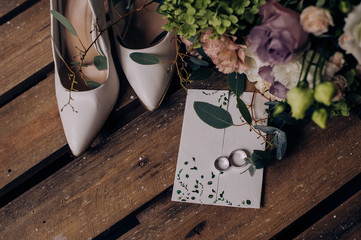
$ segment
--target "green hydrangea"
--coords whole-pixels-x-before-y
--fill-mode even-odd
[[[210,28],[214,29],[215,37],[227,33],[234,35],[238,31],[242,31],[255,22],[255,16],[258,12],[261,5],[265,3],[265,0],[237,0],[233,1],[205,0],[165,0],[159,8],[158,12],[163,15],[169,21],[162,28],[170,32],[174,30],[177,35],[182,35],[187,39],[197,42],[200,34]]]

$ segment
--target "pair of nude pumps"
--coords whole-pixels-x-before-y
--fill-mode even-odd
[[[149,7],[122,20],[113,28],[114,34],[117,38],[116,50],[122,66],[115,66],[112,57],[108,33],[99,34],[99,29],[105,29],[107,25],[103,0],[51,0],[51,9],[63,14],[74,28],[77,36],[63,26],[52,14],[51,19],[51,32],[53,40],[52,44],[55,68],[55,89],[61,119],[66,138],[72,153],[77,156],[83,153],[95,138],[113,108],[119,93],[119,80],[116,69],[121,67],[127,79],[141,101],[148,110],[154,110],[161,102],[169,85],[172,73],[169,61],[174,60],[176,52],[174,35],[168,34],[152,46],[144,42],[163,31],[159,28],[163,25],[161,16],[154,11],[157,6]],[[154,65],[142,65],[133,61],[129,56],[133,52],[148,53],[158,56],[162,63]],[[112,22],[119,19],[118,14],[123,14],[128,1],[122,0],[120,5],[113,6],[113,2],[109,1],[108,6]],[[95,63],[95,55],[104,60],[100,69]],[[81,54],[95,40],[95,44],[87,52],[85,56]],[[135,1],[135,5],[145,3]],[[79,65],[81,61],[83,65],[80,70]]]

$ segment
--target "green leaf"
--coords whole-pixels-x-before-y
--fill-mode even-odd
[[[232,92],[238,97],[243,93],[245,87],[245,83],[246,77],[245,79],[245,74],[239,74],[235,72],[234,72],[228,75],[228,84]]]
[[[257,125],[253,127],[256,127],[254,128],[261,131],[267,134],[274,134],[278,131],[281,131],[277,128],[269,126]]]
[[[256,166],[252,164],[251,166],[250,164],[250,168],[249,166],[248,170],[250,174],[250,176],[254,176],[254,175],[256,171]]]
[[[78,36],[74,28],[70,22],[60,13],[54,10],[50,10],[51,14],[66,28],[75,36],[77,37]]]
[[[316,4],[317,7],[323,7],[323,5],[324,5],[326,1],[324,0],[318,0]]]
[[[276,157],[279,161],[280,160],[284,157],[287,147],[287,139],[286,135],[284,131],[278,130],[274,139],[273,142],[275,146],[276,150]]]
[[[162,31],[159,35],[154,38],[150,44],[152,45],[156,43],[162,39],[166,36],[168,32],[166,31]]]
[[[193,106],[199,118],[207,124],[217,129],[223,129],[229,127],[233,125],[233,122],[230,114],[225,110],[221,108],[208,103],[204,102],[195,101]]]
[[[61,60],[65,63],[66,63],[63,57],[62,57],[60,52],[57,46],[56,45],[54,40],[50,32],[49,33],[49,34],[53,42],[53,45],[56,53]]]
[[[243,100],[238,97],[237,98],[237,106],[240,111],[241,114],[247,123],[251,125],[252,121],[252,118],[248,109],[248,108],[243,101]]]
[[[194,81],[203,80],[204,80],[212,76],[213,72],[212,69],[208,68],[200,68],[192,72],[191,77],[190,75],[190,80]]]
[[[150,54],[137,52],[134,52],[130,54],[130,58],[134,61],[140,64],[145,65],[149,65],[158,64],[160,62],[158,57],[154,55]]]
[[[194,49],[206,60],[211,61],[211,60],[204,51],[203,47],[198,48]]]
[[[269,162],[273,160],[273,154],[270,152],[263,151],[259,150],[254,150],[254,151],[251,156],[252,160],[253,160],[254,164],[256,167],[256,169],[260,169],[265,167]]]
[[[94,57],[94,64],[99,71],[107,69],[107,60],[105,56],[99,55]]]
[[[251,158],[245,158],[245,162],[248,164],[253,164],[253,162]]]
[[[203,66],[209,66],[209,63],[203,60],[193,57],[192,58],[191,56],[190,61],[198,65]]]
[[[91,89],[94,89],[102,85],[97,82],[89,80],[86,81],[88,85]]]

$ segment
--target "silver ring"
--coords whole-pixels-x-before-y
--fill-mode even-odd
[[[228,158],[223,156],[222,156],[220,157],[219,157],[215,160],[214,165],[217,170],[222,171],[226,171],[230,168],[231,164]]]
[[[248,156],[246,152],[240,149],[238,149],[233,151],[232,151],[229,157],[229,160],[230,164],[236,167],[242,167],[247,165],[247,162],[245,160]]]

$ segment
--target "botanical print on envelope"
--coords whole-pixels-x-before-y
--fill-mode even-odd
[[[254,149],[264,150],[265,146],[262,139],[247,125],[240,126],[232,126],[225,129],[217,129],[210,126],[203,122],[197,115],[193,107],[194,101],[203,101],[221,107],[230,112],[235,125],[241,124],[245,121],[240,118],[235,96],[228,91],[200,90],[188,90],[188,94],[186,102],[182,131],[172,198],[173,201],[240,207],[255,208],[259,208],[261,198],[263,170],[258,168],[252,177],[247,171],[248,166],[238,167],[232,166],[226,171],[218,171],[214,165],[216,159],[221,156],[228,156],[234,150],[241,149],[249,155]],[[265,112],[266,107],[264,104],[267,100],[255,93],[253,101],[254,114],[256,119],[264,118],[267,116]],[[251,104],[253,93],[243,93],[242,98],[247,105]],[[266,124],[265,120],[262,124]]]

